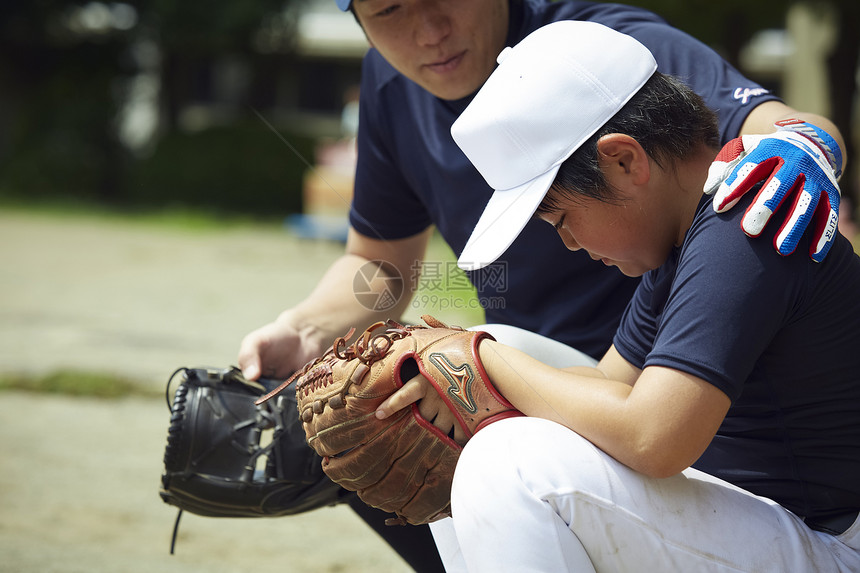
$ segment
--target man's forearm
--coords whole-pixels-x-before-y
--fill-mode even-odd
[[[420,264],[423,259],[432,228],[414,236],[396,240],[379,240],[362,235],[351,228],[345,254],[335,261],[308,297],[294,307],[282,313],[278,320],[288,321],[306,339],[325,346],[353,326],[360,332],[375,321],[399,318],[408,306],[418,280]]]
[[[380,265],[357,255],[346,254],[335,261],[308,297],[294,307],[282,313],[278,320],[286,320],[307,338],[325,346],[338,336],[342,336],[351,327],[361,330],[376,321],[399,317],[409,303],[408,284],[403,284],[400,300],[393,304],[376,305],[367,303],[376,295],[385,296],[388,281],[383,279],[389,275],[378,275],[376,279],[364,282],[370,289],[357,294],[355,287],[356,276],[367,275],[377,269],[384,274],[386,265]],[[394,282],[401,277],[388,277]]]

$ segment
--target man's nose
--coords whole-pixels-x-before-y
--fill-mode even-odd
[[[416,41],[421,45],[436,45],[442,42],[449,34],[451,29],[449,16],[438,7],[434,1],[428,2],[421,2],[416,17]]]

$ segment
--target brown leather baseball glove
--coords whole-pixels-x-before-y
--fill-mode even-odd
[[[403,326],[393,321],[371,325],[352,345],[345,344],[354,331],[335,340],[332,348],[297,373],[296,391],[298,407],[308,443],[323,459],[321,468],[333,481],[357,494],[368,505],[397,514],[388,524],[424,524],[450,515],[450,491],[454,471],[462,446],[421,416],[416,403],[383,420],[376,419],[375,411],[383,401],[419,372],[431,383],[452,412],[468,439],[479,429],[496,420],[521,415],[493,386],[479,360],[477,347],[489,334],[450,327],[429,316],[422,316],[428,326]],[[263,398],[261,402],[277,394],[279,389]]]

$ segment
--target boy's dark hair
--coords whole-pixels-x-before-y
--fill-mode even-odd
[[[635,96],[561,165],[553,184],[535,214],[549,215],[558,212],[564,202],[590,198],[609,203],[619,200],[604,177],[598,163],[597,142],[602,136],[612,133],[626,134],[636,139],[653,161],[663,169],[672,169],[676,161],[691,157],[703,145],[719,150],[720,138],[716,113],[709,109],[700,96],[678,79],[656,72]]]

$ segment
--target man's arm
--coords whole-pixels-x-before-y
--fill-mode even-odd
[[[253,381],[260,377],[285,378],[313,358],[321,354],[336,337],[341,336],[352,326],[361,329],[376,321],[399,317],[408,305],[418,278],[416,270],[423,259],[432,228],[408,238],[390,241],[370,238],[350,228],[345,254],[334,262],[308,297],[295,306],[281,313],[275,321],[252,332],[243,339],[237,359],[245,377]],[[367,284],[373,292],[380,292],[388,286],[387,278],[402,280],[403,290],[399,300],[390,305],[381,305],[377,308],[356,296],[354,282],[359,272],[370,279]]]

